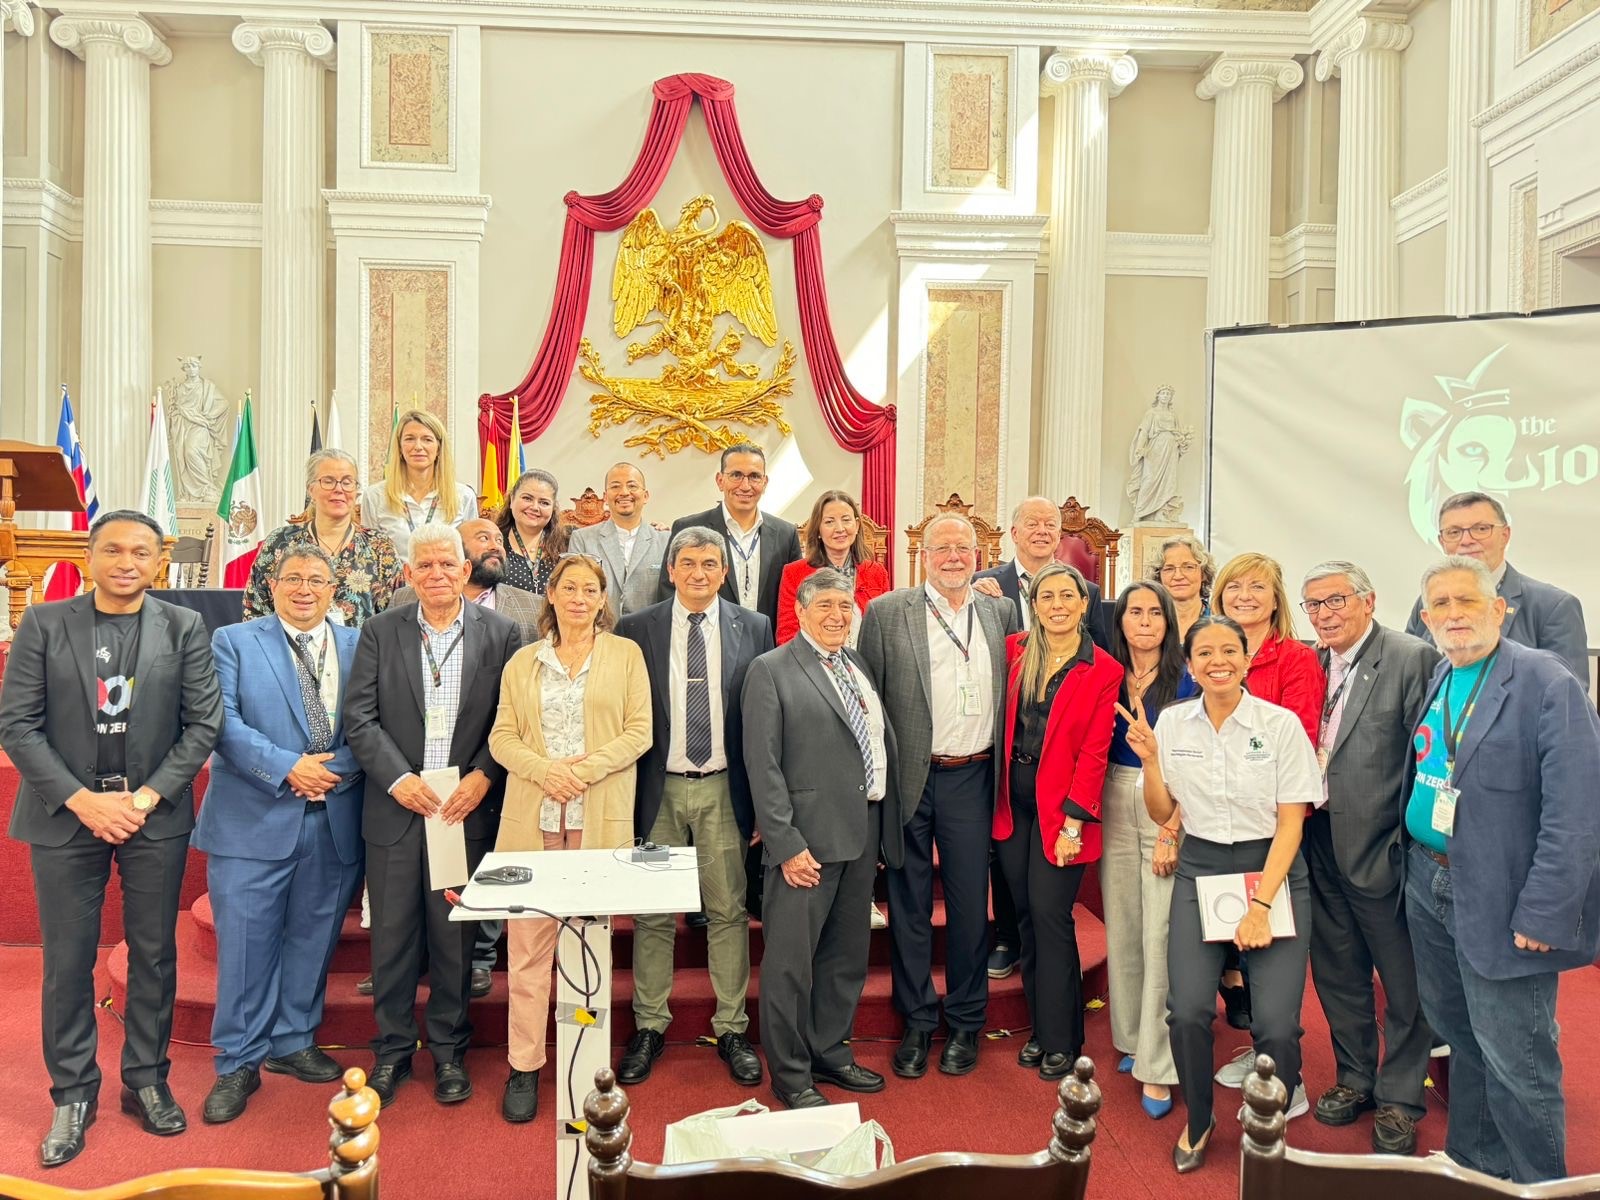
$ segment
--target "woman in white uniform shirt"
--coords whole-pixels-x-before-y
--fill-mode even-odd
[[[418,409],[401,413],[393,432],[383,479],[367,487],[360,495],[361,523],[370,528],[380,528],[389,535],[401,560],[405,560],[412,530],[435,521],[455,526],[479,513],[476,494],[470,485],[457,482],[445,427],[433,414]]]
[[[1296,714],[1248,695],[1243,686],[1249,662],[1244,631],[1231,619],[1212,616],[1197,620],[1183,641],[1189,668],[1202,697],[1174,705],[1162,713],[1159,741],[1138,703],[1130,714],[1127,744],[1143,762],[1145,805],[1152,820],[1166,824],[1178,812],[1185,835],[1173,892],[1168,942],[1169,1024],[1173,1054],[1189,1120],[1172,1157],[1179,1173],[1201,1167],[1214,1127],[1212,1088],[1215,982],[1228,943],[1203,941],[1197,877],[1260,871],[1258,888],[1234,934],[1233,944],[1248,955],[1253,1044],[1257,1053],[1271,1055],[1295,1102],[1304,1105],[1300,1079],[1300,1011],[1307,970],[1311,911],[1308,877],[1299,849],[1307,806],[1323,803],[1322,787],[1314,751]],[[1274,941],[1267,917],[1272,900],[1287,885],[1297,935]]]

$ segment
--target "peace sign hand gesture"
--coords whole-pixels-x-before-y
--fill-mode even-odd
[[[1141,762],[1150,762],[1157,754],[1157,745],[1153,729],[1146,718],[1141,698],[1134,696],[1130,698],[1133,708],[1132,712],[1120,703],[1116,704],[1117,711],[1128,723],[1126,739],[1128,747],[1140,758]]]

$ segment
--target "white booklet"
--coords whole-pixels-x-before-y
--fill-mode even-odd
[[[1262,872],[1198,876],[1195,880],[1202,921],[1203,940],[1207,942],[1232,941],[1238,924],[1246,914],[1262,878]],[[1274,938],[1288,938],[1296,935],[1287,878],[1273,899],[1269,913],[1269,927]]]
[[[464,823],[446,824],[442,816],[435,815],[424,820],[429,877],[432,890],[462,887],[469,881]],[[447,801],[460,782],[459,768],[454,767],[421,772],[421,778],[443,801]]]

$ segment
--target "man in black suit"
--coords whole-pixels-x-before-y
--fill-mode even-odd
[[[161,528],[145,514],[119,510],[98,517],[88,534],[88,568],[95,590],[67,601],[29,606],[15,635],[0,699],[0,743],[22,776],[9,833],[29,844],[43,940],[43,1040],[55,1114],[38,1153],[43,1167],[61,1166],[83,1150],[85,1129],[96,1119],[99,1081],[93,975],[104,894],[113,857],[121,873],[129,967],[121,1104],[150,1133],[165,1136],[184,1132],[187,1119],[166,1084],[176,978],[175,926],[194,810],[191,782],[219,738],[224,711],[201,616],[146,595],[163,560]]]
[[[368,1081],[386,1108],[393,1104],[397,1087],[410,1077],[418,1032],[413,1011],[425,953],[431,990],[426,1009],[427,1040],[435,1065],[435,1099],[446,1104],[467,1100],[472,1090],[463,1062],[471,1031],[468,1015],[470,959],[477,924],[449,922],[450,905],[429,877],[423,820],[438,815],[448,824],[464,823],[469,872],[495,840],[505,772],[491,757],[487,740],[497,712],[499,676],[521,643],[516,624],[507,617],[462,599],[470,569],[458,530],[430,522],[412,532],[404,574],[420,602],[388,608],[363,625],[344,705],[346,737],[366,775],[363,823],[370,902],[376,1061]],[[421,773],[457,767],[460,784],[442,798],[423,779]]]
[[[692,834],[699,856],[703,909],[708,919],[708,966],[718,1005],[711,1021],[719,1053],[736,1083],[754,1087],[762,1078],[761,1062],[745,1036],[748,1020],[745,1003],[750,971],[745,859],[754,834],[754,816],[743,756],[740,698],[748,664],[774,647],[772,627],[765,616],[718,599],[728,568],[724,539],[710,528],[690,526],[676,533],[668,547],[667,562],[676,597],[623,617],[617,633],[638,643],[643,653],[651,681],[653,728],[652,746],[639,764],[634,826],[639,836],[660,845],[684,845]],[[644,1081],[662,1050],[668,1024],[676,922],[672,914],[636,917],[633,959],[635,1032],[619,1064],[618,1077],[624,1084]]]
[[[801,635],[749,665],[743,694],[744,752],[766,867],[761,1003],[762,1037],[777,1097],[790,1109],[828,1104],[814,1084],[821,1082],[864,1094],[884,1089],[884,1076],[857,1063],[847,1042],[867,973],[870,928],[861,915],[869,902],[879,854],[893,869],[902,865],[904,844],[895,735],[862,657],[845,645],[856,614],[853,581],[831,568],[821,568],[801,583],[796,596]]]
[[[758,505],[769,481],[764,451],[754,444],[741,443],[722,451],[716,483],[724,501],[714,508],[675,520],[671,530],[671,537],[691,526],[706,527],[724,537],[729,553],[729,571],[719,593],[731,603],[761,612],[775,630],[778,622],[777,604],[783,567],[803,556],[794,524],[761,511]],[[667,561],[663,562],[659,583],[663,599],[673,592]]]
[[[1055,559],[1062,537],[1060,509],[1045,496],[1032,496],[1021,501],[1013,511],[1009,533],[1014,546],[1015,558],[995,567],[974,574],[974,588],[987,595],[1008,598],[1016,605],[1020,630],[1029,630],[1032,618],[1031,605],[1026,601],[1025,592],[1035,574]],[[1109,652],[1100,587],[1092,580],[1087,580],[1089,605],[1087,615],[1089,630],[1094,643]]]

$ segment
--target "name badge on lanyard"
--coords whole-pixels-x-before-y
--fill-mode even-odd
[[[965,644],[955,633],[933,602],[925,598],[928,608],[943,631],[960,653],[962,661],[957,671],[957,694],[959,711],[964,718],[982,716],[982,692],[978,683],[972,676],[970,657],[970,647],[973,639],[976,601],[969,598],[967,608],[968,618]]]
[[[446,741],[451,739],[453,731],[447,723],[446,710],[443,705],[434,705],[426,708],[425,719],[425,740],[430,741]]]
[[[1446,759],[1445,784],[1436,787],[1430,819],[1431,829],[1445,836],[1452,836],[1460,790],[1453,785],[1453,775],[1456,757],[1468,721],[1473,711],[1476,700],[1491,669],[1496,655],[1491,654],[1485,661],[1465,700],[1459,722],[1454,722],[1450,700],[1450,687],[1454,673],[1445,683],[1442,706],[1443,729]]]

